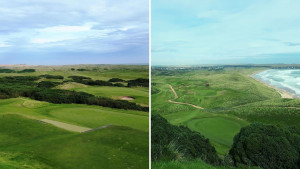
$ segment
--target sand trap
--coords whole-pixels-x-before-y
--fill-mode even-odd
[[[126,96],[124,96],[119,99],[124,100],[134,100],[134,98],[132,97]]]
[[[66,130],[72,131],[75,132],[81,132],[79,133],[85,132],[91,130],[91,128],[88,128],[74,125],[65,123],[52,120],[47,119],[43,119],[40,121],[51,124],[57,127],[62,128]]]

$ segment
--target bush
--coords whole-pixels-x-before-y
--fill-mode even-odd
[[[125,80],[118,78],[112,78],[107,82],[124,82]]]
[[[218,156],[214,147],[210,143],[208,139],[207,139],[199,133],[191,130],[189,128],[182,126],[174,126],[168,123],[166,119],[165,119],[159,115],[152,115],[151,120],[151,128],[152,136],[151,145],[152,152],[151,150],[152,160],[155,161],[161,160],[165,161],[185,159],[195,159],[200,158],[206,162],[215,165],[220,164],[220,160]]]
[[[45,74],[47,75],[41,75],[39,76],[47,79],[64,79],[64,77],[60,75],[51,75]]]
[[[149,79],[148,79],[139,78],[134,80],[129,80],[128,83],[128,87],[140,86],[143,87],[149,87]]]
[[[2,99],[20,97],[29,97],[29,98],[41,101],[45,101],[58,104],[65,103],[65,104],[74,103],[80,104],[99,105],[99,106],[115,108],[122,109],[136,110],[148,112],[150,108],[144,107],[135,103],[123,100],[116,100],[108,98],[102,97],[97,97],[93,95],[87,93],[56,89],[51,88],[55,86],[63,83],[55,82],[43,81],[38,83],[34,82],[42,77],[28,76],[13,76],[11,77],[6,77],[0,78],[0,98]]]
[[[58,85],[59,85],[63,83],[55,82],[46,81],[42,81],[38,83],[37,87],[42,88],[52,88]]]
[[[15,70],[7,69],[0,69],[0,73],[15,73],[16,71]]]
[[[86,69],[80,68],[82,69],[77,69],[77,71],[88,71],[90,70]]]
[[[299,163],[300,159],[299,155],[300,151],[300,134],[298,130],[294,128],[282,128],[270,125],[256,124],[250,124],[252,125],[242,128],[239,134],[234,137],[234,143],[229,153],[231,155],[235,165],[243,164],[253,166],[258,166],[262,168],[271,169],[299,169]]]
[[[25,69],[17,72],[20,73],[29,73],[37,71],[34,69]]]

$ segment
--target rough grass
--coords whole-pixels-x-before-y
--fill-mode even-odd
[[[33,161],[55,168],[61,168],[96,169],[100,166],[107,168],[147,168],[148,162],[148,132],[141,131],[126,127],[117,126],[109,127],[104,129],[82,134],[78,134],[60,129],[48,124],[44,124],[32,119],[28,119],[18,115],[8,114],[0,115],[0,152],[19,153],[31,156]],[[2,162],[1,165],[7,165],[11,163],[20,163],[13,158],[10,162]]]
[[[27,98],[13,98],[11,99],[0,100],[0,168],[9,169],[21,169],[25,168],[44,169],[52,168],[59,169],[96,169],[100,168],[113,169],[123,168],[138,169],[148,168],[149,156],[148,126],[149,122],[148,113],[144,112],[136,111],[107,108],[96,106],[69,104],[54,104],[32,100]],[[1,73],[0,77],[7,76],[35,76],[47,74],[52,75],[63,75],[66,80],[68,76],[85,76],[90,77],[94,80],[108,80],[111,78],[121,78],[126,80],[130,80],[138,78],[148,78],[148,66],[128,66],[98,65],[73,65],[69,66],[39,66],[29,67],[38,70],[33,73]],[[129,91],[115,90],[102,90],[97,91],[97,87],[93,87],[87,86],[91,88],[86,92],[112,97],[123,95],[130,96],[136,94],[138,104],[145,104],[149,94],[145,95],[148,89],[144,88],[133,88]],[[70,132],[48,124],[37,121],[42,119],[48,119],[75,125],[92,128],[114,123],[114,125],[103,129],[85,133],[80,133]],[[85,85],[75,85],[72,82],[66,89],[73,90],[74,87],[79,90],[88,87]],[[82,68],[90,70],[88,71],[72,71],[71,68]],[[25,68],[15,67],[16,70]],[[119,95],[118,92],[124,92]]]
[[[97,106],[93,106],[73,104],[54,104],[32,100],[27,98],[14,98],[12,99],[0,100],[0,114],[18,114],[29,118],[41,120],[42,119],[49,119],[53,120],[81,126],[86,127],[93,128],[105,125],[112,124],[121,126],[125,126],[144,131],[148,131],[148,113],[138,111],[126,110],[107,108]]]
[[[219,166],[215,166],[209,165],[204,162],[200,160],[196,160],[194,161],[186,161],[180,162],[176,161],[164,162],[154,162],[150,165],[153,166],[150,168],[155,169],[258,169],[260,168],[254,167],[241,167],[235,168],[237,167]]]
[[[3,169],[52,169],[52,167],[51,167],[46,164],[42,163],[31,156],[19,153],[12,153],[0,152],[0,168]]]
[[[56,87],[60,89],[74,90],[80,92],[84,92],[92,94],[96,96],[108,97],[114,99],[121,99],[121,97],[125,96],[129,96],[134,98],[133,102],[144,105],[149,105],[149,92],[148,88],[142,87],[134,87],[130,88],[126,87],[114,87],[104,86],[100,86],[94,87],[96,86],[91,86],[81,85],[77,83],[67,83]]]
[[[260,122],[270,124],[279,124],[287,126],[292,125],[299,126],[300,114],[300,110],[285,108],[288,107],[299,106],[299,99],[282,99],[279,93],[272,89],[258,82],[250,77],[251,74],[262,69],[252,68],[248,69],[242,68],[229,68],[222,71],[194,70],[185,71],[183,70],[173,70],[165,71],[154,70],[152,73],[152,79],[153,87],[156,91],[152,96],[152,113],[158,113],[164,116],[171,123],[177,125],[185,125],[193,130],[198,131],[210,140],[215,147],[218,153],[222,156],[227,154],[233,142],[233,138],[239,131],[243,127],[253,122]],[[205,108],[204,110],[200,110],[184,105],[173,104],[168,102],[169,99],[173,99],[174,95],[167,84],[172,85],[179,97],[175,101],[194,104]],[[209,88],[204,84],[210,83]]]

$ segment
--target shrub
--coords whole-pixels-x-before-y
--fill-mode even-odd
[[[16,71],[15,70],[7,69],[0,69],[0,73],[15,73]]]
[[[47,79],[64,79],[64,77],[60,75],[51,75],[45,74],[47,75],[41,75],[39,76]]]
[[[52,88],[58,85],[62,84],[63,83],[55,82],[46,81],[42,81],[38,83],[37,86],[37,87],[42,88]]]
[[[124,82],[125,80],[118,78],[112,78],[107,82]]]
[[[25,69],[17,72],[20,73],[29,73],[37,71],[34,69]]]
[[[143,87],[149,87],[149,79],[148,79],[139,78],[134,80],[129,80],[128,83],[128,87],[140,86]]]
[[[152,115],[151,120],[151,127],[152,137],[151,144],[152,150],[151,152],[153,161],[162,160],[177,160],[185,158],[186,159],[193,159],[200,158],[206,162],[211,164],[216,165],[220,163],[220,159],[217,155],[215,148],[211,145],[208,139],[207,139],[199,133],[191,130],[189,128],[182,126],[175,126],[168,123],[166,119],[165,119],[159,115]]]
[[[299,159],[300,145],[300,135],[298,130],[294,128],[282,128],[270,125],[256,124],[250,124],[252,125],[242,128],[241,131],[234,138],[234,143],[229,153],[231,155],[235,165],[243,164],[253,166],[258,166],[262,168],[283,169],[281,168],[290,169],[294,169],[299,168],[299,164],[300,158]]]

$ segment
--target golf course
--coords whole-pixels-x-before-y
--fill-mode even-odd
[[[148,168],[149,154],[149,100],[149,77],[148,66],[138,65],[81,65],[47,66],[9,65],[0,65],[0,169],[96,169],[100,168],[113,169],[139,169]]]
[[[261,67],[228,67],[220,69],[207,68],[198,69],[187,67],[183,68],[169,67],[157,67],[152,69],[152,87],[151,91],[152,95],[152,115],[159,115],[166,119],[171,125],[178,126],[185,126],[191,130],[199,133],[209,140],[210,144],[215,148],[217,154],[221,160],[226,161],[229,152],[233,145],[235,136],[240,132],[242,128],[254,123],[284,127],[293,127],[300,129],[299,121],[300,121],[300,98],[282,98],[281,94],[276,90],[256,80],[251,75],[269,69]],[[171,147],[170,151],[176,152],[178,160],[172,161],[165,160],[152,162],[153,168],[161,169],[176,168],[188,169],[199,168],[205,168],[209,169],[220,168],[232,168],[228,166],[223,166],[224,162],[219,166],[213,166],[200,159],[190,161],[182,157],[185,153],[177,153],[181,149],[180,145],[176,148],[172,142],[166,147]]]

